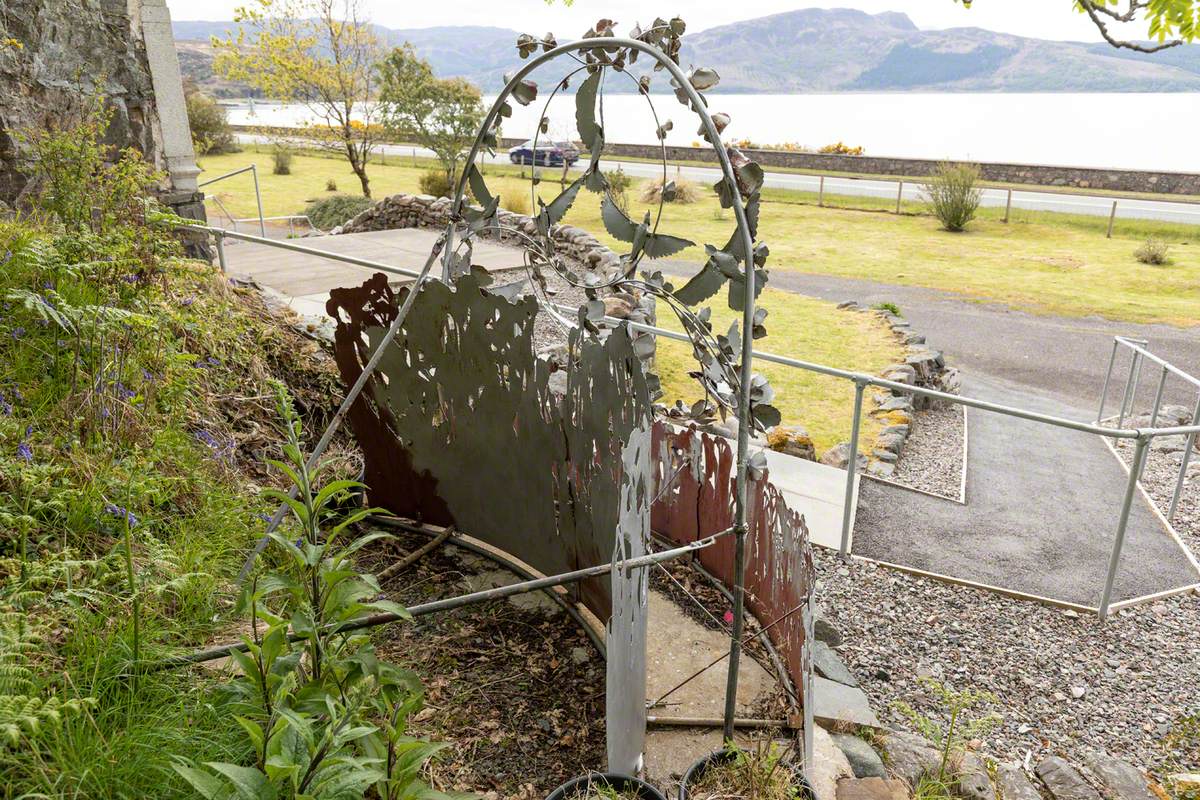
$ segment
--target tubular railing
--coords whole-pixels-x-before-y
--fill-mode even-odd
[[[252,174],[258,212],[259,229],[262,237],[266,238],[265,223],[261,194],[256,165],[251,165],[229,172],[197,184],[199,188],[248,172]],[[234,224],[235,230],[239,221],[251,221],[247,219],[239,220],[226,213]],[[218,202],[223,211],[225,207]]]
[[[1104,413],[1108,394],[1119,352],[1123,349],[1130,350],[1129,371],[1116,419],[1116,427],[1123,427],[1128,416],[1134,413],[1134,404],[1141,379],[1143,366],[1148,363],[1159,370],[1157,383],[1150,414],[1149,427],[1156,428],[1162,406],[1166,385],[1169,378],[1175,378],[1188,384],[1196,391],[1197,399],[1192,412],[1190,429],[1200,426],[1200,379],[1186,372],[1149,351],[1147,341],[1115,335],[1113,347],[1101,395],[1097,419],[1097,425],[1105,421]],[[1168,522],[1173,521],[1181,498],[1192,453],[1196,446],[1197,430],[1181,431],[1185,436],[1185,445],[1171,500],[1166,515]]]
[[[855,391],[851,447],[848,460],[840,546],[839,551],[843,558],[850,558],[851,510],[859,478],[857,470],[858,436],[861,424],[863,394],[869,385],[1115,440],[1132,440],[1135,445],[1133,461],[1123,496],[1105,581],[1096,610],[1102,620],[1108,617],[1113,606],[1112,594],[1124,546],[1131,511],[1150,443],[1157,437],[1182,435],[1187,437],[1188,446],[1171,510],[1177,505],[1192,448],[1200,431],[1200,401],[1190,425],[1167,428],[1124,428],[1124,414],[1116,427],[1102,425],[1103,407],[1095,423],[1084,422],[898,382],[855,371],[836,368],[762,351],[754,351],[755,359],[851,381]],[[274,240],[219,228],[189,225],[183,228],[214,235],[221,270],[227,270],[223,239],[229,238],[257,243],[371,269],[407,278],[419,278],[420,272],[371,260],[329,252],[287,241]],[[1133,349],[1138,360],[1146,359],[1200,388],[1200,381],[1149,352],[1139,340],[1116,337],[1113,359],[1115,363],[1116,349],[1123,345]],[[691,341],[685,334],[651,325],[613,318],[606,318],[612,324],[628,323],[632,329],[646,332],[663,338],[686,342]],[[1133,392],[1127,390],[1123,406],[1131,405]],[[1112,364],[1104,387],[1107,394],[1112,371]]]

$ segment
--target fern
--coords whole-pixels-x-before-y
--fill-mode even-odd
[[[30,665],[29,654],[40,647],[39,637],[26,630],[21,616],[15,612],[0,614],[0,747],[17,748],[23,740],[35,740],[49,730],[58,730],[69,717],[82,713],[96,702],[92,697],[66,700],[53,695],[45,697],[38,693],[36,675]]]

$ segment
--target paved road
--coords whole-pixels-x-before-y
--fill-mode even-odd
[[[769,286],[833,301],[854,300],[867,304],[894,302],[917,332],[925,334],[930,345],[945,352],[949,363],[970,376],[994,377],[1065,403],[1078,419],[1094,418],[1116,334],[1149,340],[1151,351],[1193,375],[1200,375],[1200,326],[1192,328],[1115,322],[1093,318],[1076,319],[1027,313],[1000,304],[973,302],[949,292],[854,279],[801,273],[777,269],[771,271]],[[1181,380],[1169,379],[1164,396],[1166,402],[1195,405],[1198,393]],[[1142,371],[1137,407],[1151,405],[1159,374],[1148,368]],[[1108,409],[1115,408],[1127,373],[1128,355],[1123,353],[1118,362],[1118,377],[1110,390]],[[676,261],[671,271],[690,275]],[[767,338],[764,349],[771,349]]]
[[[1046,194],[1032,190],[1013,191],[1013,208],[1081,214],[1107,217],[1111,212],[1112,198],[1103,196]],[[1143,200],[1120,199],[1118,209],[1118,218],[1150,219],[1200,225],[1200,204],[1188,204]],[[896,199],[898,186],[895,181],[831,177],[825,179],[825,192],[833,194]],[[817,193],[820,182],[819,176],[767,171],[765,184],[769,187]],[[619,166],[628,174],[640,177],[656,177],[662,174],[661,164],[604,158],[603,169],[614,169]],[[716,168],[685,166],[671,166],[668,175],[680,174],[697,183],[714,184],[721,176]],[[378,149],[388,156],[409,156],[434,157],[432,151],[417,147],[397,145],[380,145]],[[983,206],[1004,207],[1007,201],[1007,191],[990,188],[983,193]],[[913,201],[921,199],[919,186],[909,183],[904,186],[903,199]],[[251,134],[238,134],[238,141],[264,143],[267,138]],[[487,163],[510,163],[506,152],[484,158]]]

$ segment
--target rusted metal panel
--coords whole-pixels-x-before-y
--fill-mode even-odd
[[[745,588],[747,607],[764,626],[783,618],[767,632],[784,661],[791,681],[803,703],[808,697],[811,637],[806,635],[805,624],[814,585],[812,554],[803,517],[789,506],[765,473],[750,485]],[[726,439],[703,433],[693,427],[679,430],[661,420],[654,426],[656,501],[650,513],[653,532],[676,544],[686,544],[733,526],[735,454]],[[734,586],[734,553],[731,539],[726,537],[698,554],[702,565],[728,587]]]

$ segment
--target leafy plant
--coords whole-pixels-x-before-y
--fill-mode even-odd
[[[319,229],[328,231],[345,223],[362,212],[374,206],[374,201],[366,197],[342,194],[332,196],[310,201],[305,208],[305,213],[308,217],[312,225]]]
[[[849,146],[839,140],[838,142],[826,145],[819,148],[818,153],[824,154],[851,155],[859,156],[864,155],[865,151],[862,146]]]
[[[624,214],[629,215],[629,204],[628,191],[632,184],[632,178],[619,166],[615,169],[604,173],[608,185],[609,193],[613,201]]]
[[[700,200],[700,190],[697,185],[683,177],[676,177],[675,179],[664,182],[660,180],[647,183],[643,188],[640,197],[643,203],[656,204],[660,202],[684,205],[692,204]]]
[[[454,185],[446,173],[435,170],[423,172],[419,179],[419,188],[422,193],[436,197],[449,197],[454,190]]]
[[[239,723],[255,753],[253,766],[213,761],[200,766],[180,757],[175,769],[205,798],[359,798],[371,787],[384,800],[439,796],[422,783],[421,767],[442,746],[408,736],[405,720],[422,705],[422,689],[415,675],[378,659],[366,634],[343,627],[376,611],[407,615],[400,605],[382,598],[377,580],[356,570],[351,558],[361,547],[390,535],[376,531],[345,544],[342,537],[376,509],[360,509],[343,516],[339,507],[347,494],[363,487],[355,481],[339,480],[322,483],[321,470],[310,474],[301,447],[301,425],[287,394],[280,390],[284,460],[269,462],[288,477],[297,497],[272,489],[269,496],[288,505],[297,530],[272,532],[271,538],[285,567],[255,578],[241,602],[249,615],[249,632],[242,637],[247,651],[231,654],[241,673],[230,688]]]
[[[273,143],[271,151],[272,163],[272,172],[276,175],[290,175],[295,152],[293,147],[290,144],[280,141]]]
[[[185,101],[189,125],[195,149],[199,155],[212,155],[237,152],[239,149],[227,119],[224,107],[208,96],[198,91],[191,91],[186,94]]]
[[[1140,263],[1159,266],[1171,264],[1171,260],[1169,256],[1169,245],[1161,239],[1150,237],[1134,252],[1135,257]]]
[[[896,316],[902,316],[899,306],[893,302],[882,302],[875,305],[874,308],[884,311]]]
[[[940,783],[946,783],[964,752],[966,742],[985,734],[1001,722],[1001,718],[996,713],[976,714],[977,710],[996,703],[996,697],[989,692],[970,689],[959,691],[935,679],[929,677],[920,679],[920,683],[934,698],[940,708],[937,716],[922,714],[903,701],[898,701],[893,705],[910,723],[919,734],[935,743],[941,753],[941,760],[936,775],[930,776]]]
[[[973,164],[944,162],[939,164],[929,182],[924,185],[922,190],[934,214],[941,222],[945,230],[952,232],[962,232],[974,218],[982,199],[982,189],[975,186],[980,176],[980,168]]]
[[[332,178],[328,178],[325,185],[326,191],[332,192],[336,192],[338,187],[337,186],[336,180]]]
[[[29,654],[41,648],[43,642],[29,631],[20,611],[0,612],[0,747],[32,747],[39,738],[61,727],[68,717],[85,713],[95,702],[94,697],[64,700],[55,695],[43,696],[37,690],[36,677],[29,663]]]
[[[709,765],[702,774],[696,784],[688,787],[688,797],[697,800],[735,797],[754,798],[758,800],[793,800],[800,796],[791,767],[785,761],[785,751],[772,741],[756,742],[753,748],[742,748],[729,741],[725,746],[725,759]]]

